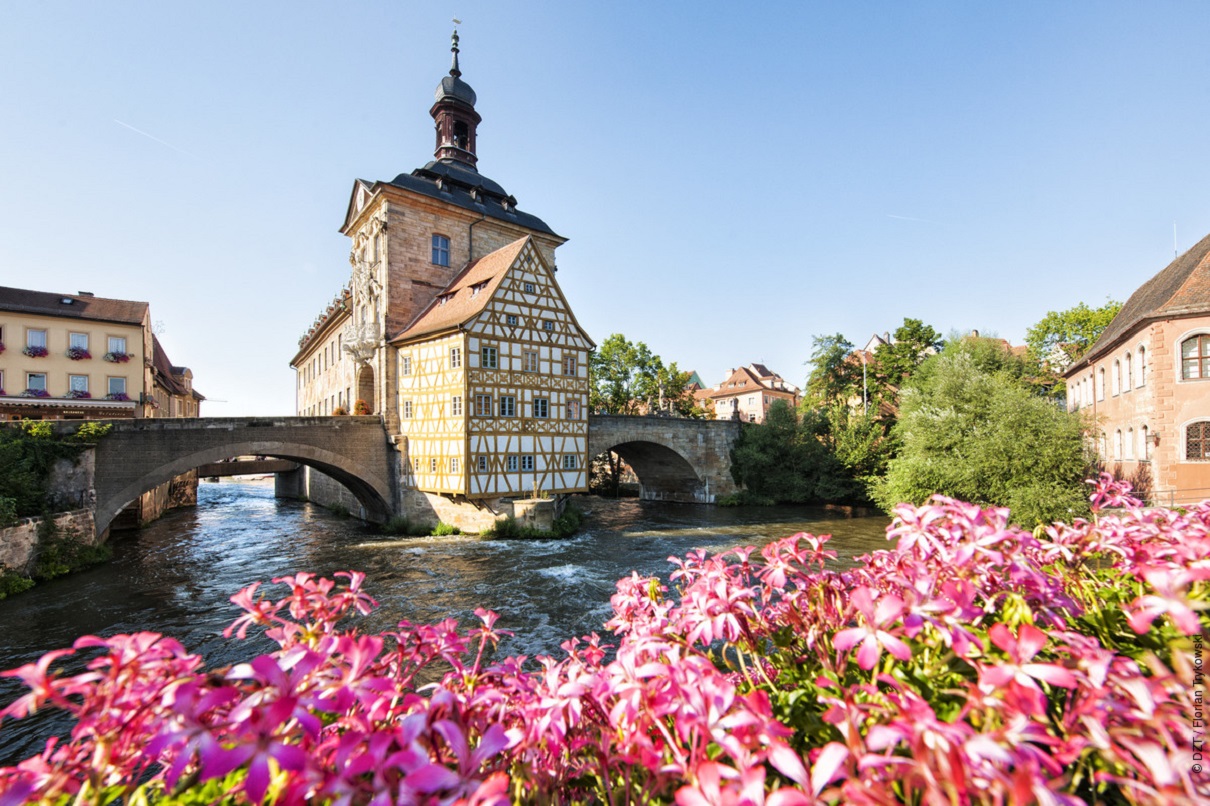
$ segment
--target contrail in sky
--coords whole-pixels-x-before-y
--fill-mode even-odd
[[[117,119],[113,119],[114,122],[134,132],[150,139],[180,153],[195,159],[199,159],[196,155],[175,146],[165,141]]]
[[[932,220],[898,215],[892,214],[888,214],[888,217],[895,219],[935,224],[941,223]]]

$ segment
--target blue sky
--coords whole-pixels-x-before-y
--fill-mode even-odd
[[[1209,4],[1199,3],[642,3],[21,3],[5,0],[0,31],[0,284],[149,301],[171,359],[193,368],[209,416],[292,413],[296,340],[349,276],[348,240],[338,233],[354,178],[389,179],[432,159],[431,92],[448,68],[450,18],[462,18],[462,69],[479,96],[479,168],[570,241],[558,251],[559,279],[580,321],[596,340],[620,331],[713,384],[731,367],[759,360],[801,385],[813,335],[841,332],[857,344],[914,316],[945,332],[975,328],[1021,343],[1026,329],[1050,310],[1124,297],[1173,258],[1173,224],[1181,252],[1210,232]]]

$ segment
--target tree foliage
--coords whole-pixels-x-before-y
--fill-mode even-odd
[[[1028,525],[1085,514],[1087,510],[1084,480],[1091,470],[1083,444],[1081,419],[1032,392],[1020,360],[1004,351],[997,343],[983,338],[952,341],[942,353],[926,362],[904,389],[899,419],[892,432],[902,447],[889,465],[886,477],[875,486],[875,498],[886,509],[902,501],[920,504],[934,494],[1012,508],[1014,521]]]
[[[590,408],[596,413],[630,415],[667,411],[682,416],[704,417],[706,413],[696,408],[692,394],[688,390],[690,373],[680,371],[676,363],[667,364],[643,342],[631,342],[623,334],[615,333],[607,337],[589,357],[590,384]]]
[[[862,500],[862,489],[838,458],[827,448],[822,438],[827,433],[827,419],[814,412],[806,412],[801,416],[783,399],[770,404],[763,423],[745,425],[732,453],[732,476],[737,483],[743,485],[752,499],[769,503],[817,503]]]
[[[841,333],[828,336],[813,336],[814,349],[808,363],[811,369],[807,380],[803,407],[815,409],[847,402],[861,392],[861,367],[850,358],[855,347]]]
[[[941,347],[940,333],[930,326],[917,319],[905,318],[903,324],[893,332],[890,343],[880,344],[875,348],[873,365],[875,378],[873,398],[877,401],[897,409],[900,389],[921,363]]]
[[[1110,300],[1098,308],[1091,308],[1083,302],[1067,310],[1049,312],[1026,333],[1026,343],[1036,360],[1054,363],[1056,347],[1061,355],[1056,368],[1061,370],[1083,356],[1096,341],[1121,309],[1122,303]]]

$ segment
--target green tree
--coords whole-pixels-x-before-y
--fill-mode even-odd
[[[1037,361],[1050,363],[1054,369],[1061,371],[1084,355],[1100,336],[1121,309],[1122,303],[1110,300],[1098,308],[1090,308],[1083,302],[1067,310],[1049,312],[1026,333],[1026,341],[1031,353]]]
[[[890,461],[886,477],[874,486],[874,497],[886,510],[902,500],[920,505],[935,493],[987,505],[1010,507],[1014,521],[1029,526],[1088,512],[1084,481],[1091,469],[1082,438],[1082,420],[1034,393],[1019,369],[1021,362],[987,339],[965,339],[952,341],[941,354],[928,360],[908,383],[902,394],[900,416],[892,432],[901,445],[898,455]]]
[[[736,482],[745,487],[750,501],[766,503],[816,503],[860,499],[861,489],[837,458],[829,451],[822,440],[827,427],[826,420],[817,413],[808,411],[800,418],[792,406],[782,399],[771,404],[762,424],[745,425],[732,452],[732,475]]]
[[[930,326],[917,319],[905,318],[903,324],[894,331],[889,344],[879,344],[874,351],[874,366],[877,379],[875,394],[876,399],[897,405],[899,389],[925,359],[941,347],[940,333]]]
[[[589,357],[590,391],[590,407],[595,413],[632,415],[641,413],[653,398],[658,398],[658,373],[663,364],[643,342],[632,343],[621,334],[615,333],[606,338]]]
[[[812,357],[806,363],[811,369],[807,379],[805,394],[803,401],[804,409],[816,409],[840,403],[846,403],[861,392],[861,367],[850,358],[855,347],[841,333],[828,336],[814,336]]]

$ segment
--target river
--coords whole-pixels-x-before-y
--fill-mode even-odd
[[[366,589],[381,607],[362,622],[366,630],[390,629],[399,619],[430,623],[449,617],[471,624],[475,608],[484,607],[501,614],[497,627],[516,633],[498,648],[502,654],[556,654],[565,639],[603,630],[615,581],[633,571],[666,579],[672,568],[666,559],[699,547],[714,551],[742,544],[758,546],[796,532],[829,533],[842,562],[885,545],[886,518],[840,519],[824,510],[804,507],[737,508],[586,498],[582,506],[589,511],[582,533],[564,540],[508,541],[465,536],[388,539],[355,519],[339,519],[320,506],[274,498],[272,482],[202,483],[197,507],[174,511],[145,529],[116,535],[112,562],[38,587],[0,603],[0,669],[11,669],[87,634],[107,635],[145,630],[171,635],[216,666],[240,661],[272,647],[265,638],[228,642],[220,633],[239,613],[227,599],[246,584],[303,570],[325,575],[351,569],[367,572]],[[67,724],[60,716],[0,723],[0,765],[8,765],[41,749],[46,737]],[[0,680],[0,704],[7,704],[24,689],[9,680]]]

